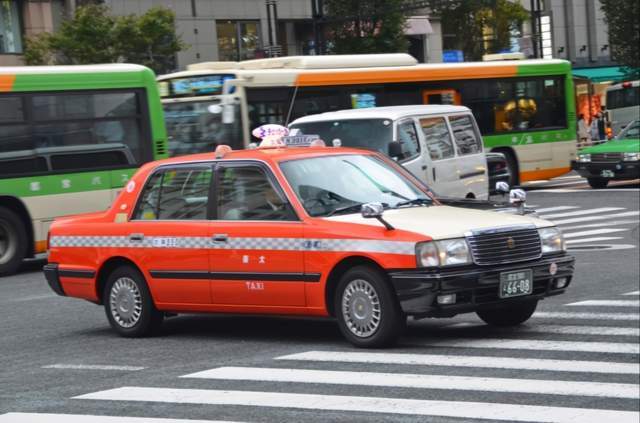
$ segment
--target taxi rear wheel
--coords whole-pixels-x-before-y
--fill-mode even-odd
[[[367,266],[359,266],[351,269],[343,275],[337,287],[334,302],[334,307],[339,327],[344,337],[355,346],[372,348],[389,346],[395,342],[400,334],[406,320],[399,307],[394,294],[382,275],[374,268]]]
[[[511,304],[512,305],[489,309],[481,310],[477,310],[477,315],[485,322],[490,325],[504,327],[511,326],[515,326],[525,322],[532,316],[536,309],[538,301],[528,301]]]
[[[164,315],[156,309],[143,275],[136,269],[130,266],[122,266],[113,271],[108,277],[103,297],[106,315],[111,326],[119,335],[126,337],[140,337],[148,335],[156,331],[161,325]]]

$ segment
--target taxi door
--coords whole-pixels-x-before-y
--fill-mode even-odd
[[[209,233],[212,243],[210,260],[211,286],[214,305],[235,306],[305,306],[305,283],[310,278],[304,274],[302,225],[268,168],[257,162],[219,163],[216,172],[216,204],[215,217],[211,224]]]
[[[139,199],[132,219],[127,223],[126,234],[128,246],[128,254],[147,271],[149,288],[156,302],[165,304],[206,305],[211,304],[211,296],[209,280],[209,258],[208,231],[210,223],[207,215],[210,190],[213,172],[211,165],[183,165],[161,168],[150,176]]]

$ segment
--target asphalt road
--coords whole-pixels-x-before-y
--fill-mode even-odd
[[[89,416],[121,416],[128,423],[134,417],[147,417],[149,422],[162,422],[157,418],[265,422],[383,422],[497,420],[603,422],[638,421],[640,417],[639,344],[639,189],[635,184],[599,191],[548,187],[529,192],[528,202],[562,227],[577,262],[576,276],[567,294],[542,301],[533,319],[515,330],[485,327],[475,315],[413,321],[396,348],[380,351],[350,348],[332,321],[233,316],[180,316],[168,319],[160,336],[143,339],[122,339],[110,331],[102,307],[52,294],[39,270],[43,261],[32,261],[17,275],[0,279],[0,423],[9,421],[60,422],[113,422]]]

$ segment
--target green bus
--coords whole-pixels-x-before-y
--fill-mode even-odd
[[[48,228],[53,219],[60,216],[107,209],[134,172],[143,163],[167,156],[167,142],[162,110],[154,73],[146,67],[128,64],[27,67],[0,67],[0,275],[10,274],[18,269],[24,258],[45,252]]]

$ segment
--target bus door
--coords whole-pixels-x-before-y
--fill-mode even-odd
[[[459,105],[461,105],[461,97],[459,92],[453,89],[433,89],[429,90],[423,90],[422,93],[423,103],[426,104]]]

